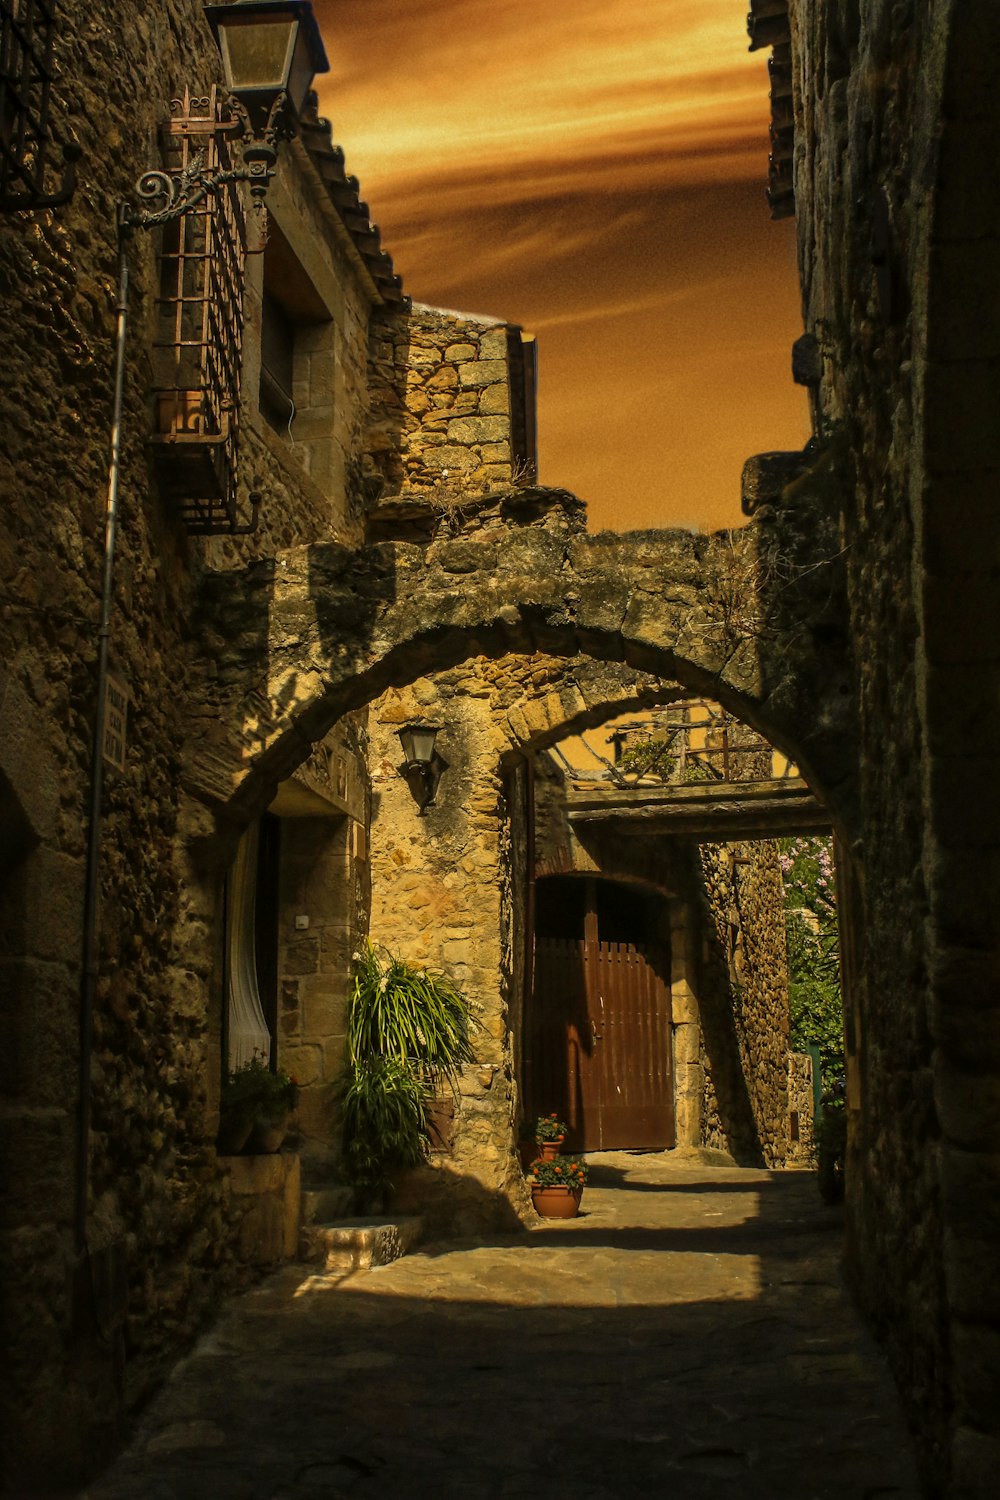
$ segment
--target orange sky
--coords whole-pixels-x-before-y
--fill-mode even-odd
[[[392,0],[314,0],[332,68],[320,84],[320,99],[408,291],[416,301],[500,316],[539,335],[539,478],[572,489],[588,502],[591,529],[673,525],[709,527],[740,524],[739,475],[744,458],[760,450],[801,446],[809,435],[805,395],[790,382],[790,344],[801,331],[792,221],[771,223],[765,199],[768,107],[765,55],[747,53],[744,0]]]

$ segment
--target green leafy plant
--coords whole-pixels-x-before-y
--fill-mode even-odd
[[[627,774],[656,776],[663,780],[669,780],[673,777],[677,764],[676,756],[672,753],[670,741],[643,737],[636,737],[624,748],[619,761],[619,769]]]
[[[533,1139],[538,1143],[564,1139],[568,1131],[567,1125],[558,1119],[557,1114],[553,1113],[539,1117],[535,1125]]]
[[[417,1165],[425,1156],[427,1136],[427,1108],[433,1093],[427,1084],[404,1063],[392,1058],[368,1060],[355,1066],[350,1073],[343,1094],[343,1125],[345,1164],[348,1176],[359,1188],[377,1191],[386,1188],[393,1171]]]
[[[220,1113],[229,1120],[251,1122],[256,1120],[276,1118],[293,1110],[297,1102],[298,1086],[296,1079],[281,1069],[272,1071],[264,1054],[256,1050],[252,1058],[229,1073],[223,1085],[220,1102]]]
[[[720,772],[709,761],[696,754],[689,754],[681,771],[679,759],[672,749],[673,740],[642,737],[636,737],[624,748],[617,768],[626,774],[641,777],[652,777],[664,782],[677,782],[681,784],[692,784],[720,779]]]
[[[534,1187],[564,1186],[574,1190],[582,1190],[588,1178],[588,1166],[580,1157],[569,1155],[560,1155],[549,1161],[538,1159],[534,1161],[528,1169],[527,1178],[529,1186]]]
[[[789,976],[791,1045],[800,1051],[812,1045],[819,1048],[823,1091],[828,1093],[844,1072],[843,1015],[839,970],[839,938],[831,840],[800,837],[779,840],[779,854],[784,882]]]
[[[394,1172],[416,1164],[428,1153],[428,1105],[443,1085],[455,1089],[460,1065],[475,1060],[470,1040],[471,1017],[466,999],[448,976],[413,966],[400,958],[369,944],[356,960],[355,979],[347,1020],[347,1069],[342,1099],[345,1170],[358,1187],[377,1193],[390,1186]]]

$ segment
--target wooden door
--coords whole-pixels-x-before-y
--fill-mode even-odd
[[[675,1144],[673,1097],[670,994],[665,978],[667,955],[632,943],[602,941],[597,931],[596,912],[591,902],[583,941],[539,937],[536,941],[533,998],[532,1096],[534,1112],[556,1109],[571,1127],[567,1147],[578,1150],[664,1148]]]

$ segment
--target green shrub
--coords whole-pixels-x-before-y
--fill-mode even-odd
[[[347,1070],[343,1093],[343,1136],[345,1169],[356,1186],[375,1193],[390,1188],[394,1172],[416,1164],[428,1154],[428,1105],[445,1084],[455,1090],[459,1066],[475,1059],[469,1037],[471,1022],[467,1000],[446,975],[425,970],[368,944],[356,962],[355,979],[347,1020]]]

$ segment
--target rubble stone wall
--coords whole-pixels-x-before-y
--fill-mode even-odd
[[[495,319],[472,317],[418,305],[405,316],[382,318],[373,326],[371,346],[371,419],[367,440],[372,465],[392,494],[443,489],[459,497],[506,487],[518,478],[513,469],[508,325]]]
[[[998,100],[988,61],[995,31],[994,8],[969,0],[929,7],[798,0],[791,6],[796,67],[796,198],[805,319],[823,351],[822,421],[845,450],[835,502],[847,564],[864,819],[843,873],[851,919],[848,941],[848,1265],[854,1288],[888,1346],[935,1491],[971,1497],[990,1494],[1000,1460],[1000,1312],[996,1276],[1000,1223],[980,1210],[996,1193],[1000,1050],[996,985],[998,808],[995,797],[996,722],[982,706],[996,695],[996,638],[980,626],[995,610],[998,540],[996,423],[1000,338],[994,269],[1000,228],[995,194],[984,190],[979,166],[997,138]]]
[[[525,757],[534,746],[563,737],[571,726],[582,726],[677,689],[630,670],[579,659],[568,664],[538,654],[474,660],[384,695],[370,708],[369,721],[372,798],[371,853],[371,938],[412,962],[446,970],[466,992],[476,1018],[476,1062],[463,1070],[451,1151],[438,1155],[398,1201],[420,1203],[422,1212],[465,1228],[505,1226],[526,1209],[523,1181],[514,1151],[519,1112],[517,1051],[524,1001],[524,913],[527,850]],[[397,728],[415,718],[443,725],[436,744],[444,766],[434,802],[422,817],[404,771]]]
[[[789,1053],[788,1060],[789,1141],[786,1165],[812,1166],[814,1159],[815,1125],[815,1104],[813,1058],[809,1053]]]
[[[60,0],[52,100],[55,137],[82,146],[76,194],[64,208],[0,218],[0,351],[3,359],[0,545],[0,830],[9,849],[0,930],[0,977],[6,997],[0,1152],[5,1198],[0,1233],[4,1360],[1,1416],[5,1481],[17,1493],[78,1483],[116,1440],[123,1410],[143,1399],[229,1287],[241,1280],[240,1211],[215,1157],[212,1096],[218,1093],[224,862],[204,860],[214,792],[184,783],[184,746],[197,727],[210,739],[222,730],[210,685],[217,671],[218,639],[193,640],[208,570],[245,567],[252,556],[322,537],[356,535],[344,474],[359,430],[367,296],[337,246],[329,245],[324,274],[342,287],[343,323],[333,351],[341,457],[322,481],[255,431],[255,385],[247,381],[240,495],[259,479],[265,503],[257,537],[208,542],[190,537],[159,492],[150,460],[150,348],[159,236],[136,230],[128,244],[130,278],[118,544],[111,636],[111,666],[128,687],[125,769],[106,768],[100,878],[99,978],[93,1019],[92,1124],[85,1250],[73,1242],[84,862],[112,388],[117,278],[116,210],[143,171],[160,164],[157,137],[172,98],[220,77],[219,56],[196,0],[101,9],[84,0]],[[308,196],[308,166],[286,155],[287,196]],[[95,1309],[90,1285],[105,1289]]]
[[[783,887],[776,845],[768,841],[748,841],[730,844],[701,844],[698,852],[708,916],[700,991],[709,1087],[705,1118],[726,1140],[708,1139],[705,1144],[724,1144],[740,1162],[782,1167],[788,1151],[788,980]]]

